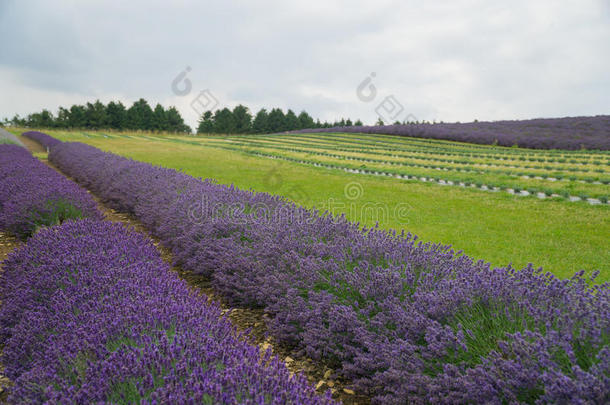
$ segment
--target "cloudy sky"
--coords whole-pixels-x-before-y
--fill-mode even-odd
[[[331,0],[283,1],[88,1],[0,0],[0,117],[23,115],[46,108],[56,111],[58,107],[89,101],[119,99],[128,104],[143,96],[152,103],[177,106],[191,126],[203,106],[233,107],[241,102],[255,111],[262,107],[304,109],[325,121],[351,116],[372,124],[379,114],[431,120],[462,121],[610,114],[610,0],[519,0],[387,1]]]

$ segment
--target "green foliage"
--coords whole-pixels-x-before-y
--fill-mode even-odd
[[[69,219],[78,219],[83,218],[83,214],[81,210],[76,207],[69,202],[62,199],[58,199],[56,200],[49,200],[41,207],[35,207],[30,210],[24,221],[26,224],[23,231],[18,236],[24,239],[32,235],[38,229],[45,226],[51,226],[59,224]]]
[[[16,115],[9,121],[13,126],[35,128],[59,128],[82,129],[108,129],[121,130],[125,129],[151,131],[163,131],[179,133],[190,133],[191,129],[184,122],[183,118],[175,107],[170,107],[166,110],[159,103],[153,110],[145,99],[140,98],[128,109],[119,101],[110,101],[107,106],[98,100],[92,103],[88,102],[84,105],[73,105],[68,109],[60,106],[56,118],[48,109],[38,113],[34,113],[23,119]]]

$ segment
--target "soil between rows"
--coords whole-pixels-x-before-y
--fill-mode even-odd
[[[190,287],[207,296],[209,301],[219,304],[223,314],[227,316],[239,332],[245,333],[250,342],[259,346],[263,350],[271,349],[275,355],[284,360],[287,367],[291,372],[304,374],[317,391],[322,393],[330,389],[333,398],[349,405],[370,404],[370,397],[356,394],[350,388],[350,382],[343,379],[335,374],[333,370],[320,363],[308,358],[301,356],[289,348],[275,343],[269,335],[266,325],[267,316],[262,309],[241,308],[230,305],[217,294],[212,287],[210,279],[185,270],[178,266],[173,266],[173,256],[170,250],[164,247],[157,238],[150,234],[136,218],[129,214],[117,211],[108,207],[95,195],[88,191],[97,203],[107,220],[120,223],[146,235],[151,239],[163,258],[180,277],[187,282]],[[19,136],[31,153],[47,152],[41,145],[25,137]],[[73,181],[71,177],[63,173],[46,159],[40,159],[47,165]],[[0,378],[0,388],[2,383]]]

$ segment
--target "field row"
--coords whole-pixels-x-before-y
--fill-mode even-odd
[[[326,151],[341,152],[342,155],[349,156],[377,157],[392,162],[401,163],[406,161],[411,162],[416,162],[449,163],[457,165],[468,165],[484,167],[492,167],[517,169],[526,170],[539,170],[576,173],[604,173],[604,168],[592,166],[592,167],[582,165],[578,166],[561,164],[545,165],[533,165],[516,161],[506,163],[488,159],[452,158],[445,158],[446,155],[428,154],[433,156],[428,156],[424,153],[430,151],[406,152],[399,154],[391,152],[375,152],[365,151],[353,145],[341,145],[341,147],[337,147],[333,145],[324,145],[323,143],[315,141],[306,142],[298,140],[284,139],[244,138],[235,136],[229,139],[225,138],[206,138],[212,142],[217,139],[221,141],[240,144],[267,147],[300,147],[304,150],[315,151]]]
[[[594,117],[571,117],[552,119],[540,119],[508,121],[459,123],[412,123],[400,125],[348,126],[323,129],[306,129],[292,132],[302,134],[308,134],[326,132],[338,133],[375,134],[391,135],[397,138],[413,138],[427,140],[457,141],[465,143],[487,145],[501,145],[505,147],[517,146],[542,150],[578,150],[581,154],[585,148],[589,150],[609,150],[608,138],[610,134],[610,116],[596,116]]]
[[[209,146],[207,138],[191,137],[171,138],[132,133],[87,132],[88,138],[80,132],[54,131],[52,135],[66,141],[80,141],[130,158],[179,170],[198,178],[215,178],[221,183],[284,196],[301,205],[330,211],[335,215],[345,214],[347,218],[362,225],[409,231],[418,234],[423,240],[450,244],[474,258],[488,260],[496,266],[506,266],[509,262],[520,268],[531,262],[562,278],[570,277],[577,270],[602,270],[601,281],[608,281],[608,250],[604,235],[608,233],[607,206],[578,203],[567,203],[561,198],[536,198],[516,197],[505,192],[484,192],[475,187],[440,186],[434,182],[425,182],[385,176],[364,175],[257,156],[245,152]],[[345,187],[356,182],[363,192],[355,199],[345,193]],[[418,177],[444,177],[447,172],[435,170]],[[545,181],[544,187],[564,182]],[[406,203],[409,207],[408,213],[403,210]],[[382,209],[372,211],[371,207]]]
[[[345,171],[358,174],[389,176],[409,180],[429,182],[445,185],[477,188],[486,191],[505,191],[510,194],[524,196],[532,195],[538,198],[552,198],[565,199],[571,201],[584,201],[590,204],[607,204],[610,193],[609,180],[597,181],[574,180],[556,175],[561,178],[529,174],[529,175],[490,173],[474,170],[450,168],[443,166],[421,166],[405,164],[399,165],[386,162],[376,162],[371,159],[361,159],[354,157],[345,157],[329,154],[318,154],[322,158],[312,159],[312,154],[308,151],[300,152],[279,147],[271,148],[255,148],[250,144],[244,144],[233,142],[214,143],[206,141],[177,138],[140,135],[145,139],[157,141],[174,142],[211,147],[240,152],[265,158],[280,159],[292,162]],[[351,161],[364,161],[374,164],[364,165],[350,164]],[[406,166],[410,169],[397,169],[396,166]],[[464,174],[452,174],[458,172]]]
[[[306,140],[312,140],[337,145],[356,145],[360,148],[369,148],[373,150],[400,151],[405,152],[416,151],[420,153],[445,155],[462,156],[466,158],[472,158],[502,160],[511,160],[535,162],[583,164],[590,164],[595,161],[607,162],[610,157],[610,153],[606,151],[589,151],[585,152],[563,151],[541,151],[526,149],[485,146],[455,142],[422,140],[415,138],[405,138],[385,137],[381,135],[351,134],[320,133],[318,134],[292,134],[254,135],[257,137],[288,138]]]
[[[306,354],[331,366],[356,383],[357,389],[380,403],[401,403],[405,400],[436,402],[442,398],[457,402],[520,401],[601,401],[607,390],[605,374],[610,366],[607,354],[610,295],[610,286],[589,284],[579,273],[567,282],[528,267],[520,271],[491,267],[455,253],[445,246],[421,243],[411,234],[398,235],[375,228],[362,230],[357,224],[301,208],[276,197],[202,181],[173,170],[156,167],[103,152],[84,144],[63,144],[52,148],[49,160],[118,209],[134,214],[171,249],[181,267],[210,277],[215,290],[235,304],[263,308],[271,317],[269,329],[277,340],[301,348]]]
[[[198,139],[179,137],[164,137],[140,135],[136,138],[158,141],[175,142],[231,150],[265,158],[280,159],[297,163],[347,171],[352,173],[387,176],[410,180],[436,183],[442,185],[470,187],[486,191],[505,191],[509,194],[523,196],[535,196],[540,199],[549,198],[564,199],[568,201],[584,201],[590,204],[607,204],[610,194],[610,177],[578,177],[558,172],[518,172],[481,170],[476,168],[442,165],[423,165],[415,163],[387,161],[360,157],[354,154],[338,155],[304,149],[289,148],[276,145],[269,147],[265,144],[250,141],[246,142],[234,141],[240,137]],[[90,137],[130,137],[129,135],[85,134]],[[352,161],[370,163],[367,165],[350,164]],[[401,166],[409,169],[396,169]],[[313,155],[320,158],[312,159]]]
[[[9,255],[0,277],[0,344],[3,349],[0,358],[6,374],[13,383],[8,401],[12,403],[166,403],[216,403],[331,404],[330,393],[320,397],[302,376],[293,376],[277,357],[248,343],[221,314],[220,308],[195,292],[170,269],[149,239],[118,224],[103,221],[97,205],[86,191],[31,156],[24,148],[14,145],[0,145],[0,228],[29,240],[23,247]],[[42,134],[29,135],[55,148],[59,142]]]

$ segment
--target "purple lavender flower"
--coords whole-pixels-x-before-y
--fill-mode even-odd
[[[96,203],[85,190],[33,157],[26,149],[15,145],[0,145],[0,228],[8,231],[22,238],[28,237],[40,227],[60,223],[67,219],[87,217],[101,218],[101,214],[97,209]]]
[[[540,149],[563,149],[572,150],[585,149],[610,150],[610,116],[605,115],[590,117],[575,117],[487,122],[457,123],[411,123],[399,125],[355,126],[295,130],[290,133],[306,133],[333,132],[383,134],[422,138],[447,140],[480,144],[494,144],[510,147],[516,145],[527,148]]]
[[[39,143],[44,147],[48,149],[58,144],[62,143],[62,142],[45,133],[40,132],[36,131],[30,131],[22,133],[22,135],[35,141]]]
[[[4,348],[1,359],[7,374],[14,382],[9,403],[174,403],[331,404],[330,394],[318,396],[302,375],[292,376],[283,363],[269,352],[263,354],[234,329],[228,319],[222,317],[218,306],[210,303],[171,271],[149,239],[118,224],[87,219],[67,223],[40,231],[5,261],[0,286],[0,343]]]
[[[177,264],[193,272],[209,276],[215,289],[234,304],[263,308],[271,315],[270,330],[277,339],[328,365],[355,382],[355,388],[372,396],[376,403],[452,403],[559,402],[606,403],[610,392],[610,284],[596,285],[579,273],[569,280],[561,280],[530,265],[520,271],[510,268],[494,268],[453,251],[449,246],[421,242],[411,234],[398,234],[374,228],[361,230],[358,224],[306,209],[264,193],[256,193],[197,179],[179,172],[127,159],[78,143],[66,143],[52,148],[49,159],[113,207],[134,214],[173,251]]]

